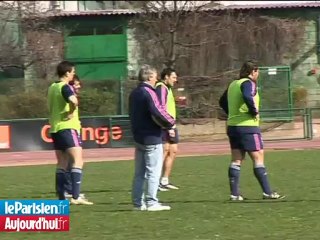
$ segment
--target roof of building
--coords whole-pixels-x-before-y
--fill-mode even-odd
[[[61,17],[78,16],[97,16],[116,15],[133,15],[139,12],[140,11],[128,9],[112,9],[110,10],[98,10],[80,11],[58,11],[49,13],[47,16]]]
[[[231,5],[225,7],[225,9],[231,9],[235,10],[248,9],[248,10],[253,9],[269,9],[288,8],[319,8],[320,6],[320,2],[288,2],[286,3],[273,3],[257,4],[253,4],[239,5],[235,4]]]
[[[289,2],[285,3],[277,3],[255,4],[238,5],[236,4],[226,6],[214,4],[215,5],[208,4],[202,9],[205,11],[210,11],[233,10],[243,10],[264,9],[268,9],[291,8],[320,8],[320,2]],[[83,16],[95,16],[118,15],[133,15],[143,11],[139,10],[129,9],[110,9],[108,10],[99,10],[77,11],[52,11],[46,14],[47,16],[56,17],[62,17]]]

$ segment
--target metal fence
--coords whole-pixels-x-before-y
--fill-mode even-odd
[[[293,105],[292,93],[291,74],[291,70],[289,66],[274,66],[270,67],[259,67],[260,73],[258,81],[258,89],[261,101],[260,104],[261,114],[261,118],[267,120],[271,121],[286,120],[292,120],[293,115],[292,111]],[[274,109],[279,109],[279,111],[270,111]]]

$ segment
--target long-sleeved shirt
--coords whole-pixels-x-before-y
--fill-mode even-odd
[[[164,107],[160,103],[155,90],[152,86],[146,83],[140,83],[131,93],[129,97],[129,114],[131,125],[132,132],[134,140],[138,143],[145,145],[151,145],[158,144],[162,143],[162,128],[171,129],[175,124],[175,120],[169,115]]]

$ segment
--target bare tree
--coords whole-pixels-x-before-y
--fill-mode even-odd
[[[142,11],[132,22],[132,26],[135,30],[135,36],[144,47],[142,49],[142,55],[150,53],[151,54],[148,47],[153,48],[152,55],[154,56],[149,55],[148,60],[157,65],[161,64],[170,67],[174,67],[177,60],[180,56],[179,46],[184,46],[178,39],[178,35],[185,26],[187,19],[194,18],[199,14],[199,11],[209,2],[189,1],[147,1],[140,5]],[[196,30],[194,29],[189,29],[189,31]]]
[[[1,14],[0,21],[0,65],[3,69],[8,66],[14,66],[19,68],[24,71],[25,81],[25,87],[27,91],[32,88],[35,83],[35,79],[39,78],[46,79],[50,74],[51,65],[61,58],[63,47],[63,35],[60,26],[54,25],[53,24],[40,7],[39,2],[31,1],[10,1],[9,3],[3,2],[0,3],[0,10]]]
[[[160,68],[164,66],[176,67],[180,75],[180,82],[185,88],[188,96],[190,108],[198,112],[192,115],[205,117],[211,114],[216,106],[218,98],[229,82],[238,77],[238,71],[243,61],[250,59],[257,59],[261,65],[273,65],[290,64],[289,59],[293,59],[301,43],[304,33],[304,21],[296,18],[291,19],[274,17],[254,10],[234,10],[225,8],[212,1],[208,4],[198,6],[196,1],[178,1],[168,5],[167,1],[153,1],[145,4],[142,13],[131,23],[135,31],[135,36],[141,48],[141,60],[155,65]]]

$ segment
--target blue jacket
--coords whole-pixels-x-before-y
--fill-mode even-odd
[[[131,128],[134,140],[138,143],[145,145],[162,144],[162,128],[168,129],[172,128],[175,124],[175,120],[170,116],[160,103],[157,96],[155,89],[150,85],[146,83],[140,83],[131,93],[129,97],[129,115],[131,124]]]

